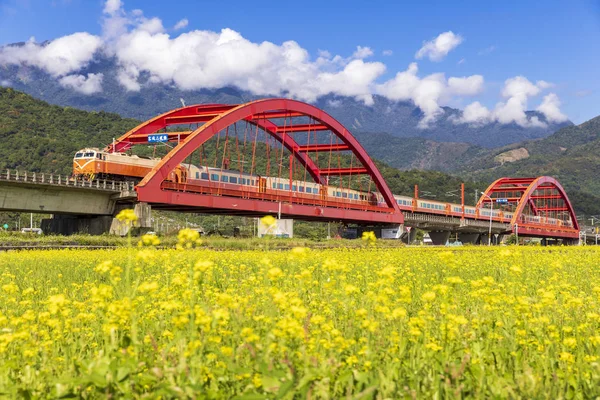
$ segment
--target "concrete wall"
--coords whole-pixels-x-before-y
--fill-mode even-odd
[[[0,210],[7,211],[58,214],[89,215],[112,215],[115,207],[115,202],[112,198],[114,193],[107,191],[77,188],[60,187],[48,185],[32,184],[17,184],[9,182],[3,182],[0,186]]]

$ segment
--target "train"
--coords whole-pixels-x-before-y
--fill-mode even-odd
[[[375,206],[382,206],[386,203],[380,193],[372,192],[365,192],[333,186],[324,186],[318,183],[245,173],[238,171],[182,163],[175,168],[165,180],[170,184],[186,184],[187,190],[217,186],[220,194],[227,190],[237,190],[241,188],[248,193],[259,193],[267,195],[292,195],[304,199],[336,201],[340,199],[347,204]],[[95,148],[86,148],[76,152],[73,162],[73,177],[91,180],[96,179],[125,180],[138,182],[146,176],[162,159],[121,153],[113,153]],[[403,196],[393,195],[401,211],[424,213],[483,220],[490,219],[490,209],[477,207]],[[524,223],[543,223],[572,228],[573,222],[537,216],[524,216]],[[495,222],[509,223],[513,217],[513,212],[496,209],[492,209],[491,218]]]

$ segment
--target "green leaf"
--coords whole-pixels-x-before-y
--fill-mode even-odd
[[[120,382],[121,382],[128,378],[128,377],[130,373],[130,369],[126,367],[120,367],[117,371],[117,381]]]
[[[235,397],[231,400],[261,400],[268,399],[268,396],[256,393],[247,393]]]
[[[294,380],[290,379],[289,379],[281,385],[278,392],[277,393],[276,398],[278,399],[282,399],[290,390],[294,385]]]

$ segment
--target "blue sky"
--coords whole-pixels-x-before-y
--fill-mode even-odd
[[[394,78],[397,72],[407,70],[410,63],[417,62],[420,78],[435,73],[458,77],[481,75],[485,81],[476,97],[450,96],[439,104],[463,108],[475,100],[491,111],[499,101],[511,102],[501,95],[506,80],[520,75],[533,83],[544,80],[553,86],[527,98],[528,109],[536,108],[545,94],[554,93],[560,98],[560,110],[577,124],[600,114],[600,2],[596,1],[506,1],[498,2],[476,1],[448,2],[437,1],[401,2],[379,1],[304,1],[300,2],[264,1],[252,3],[245,1],[227,1],[225,8],[218,2],[180,0],[175,2],[124,0],[124,10],[141,9],[147,18],[158,17],[171,37],[193,30],[206,30],[219,32],[224,28],[235,30],[250,42],[259,43],[266,41],[279,45],[288,40],[294,40],[316,60],[319,50],[348,57],[360,46],[369,47],[374,54],[364,60],[385,63],[385,72],[377,76],[378,83]],[[79,32],[102,36],[104,2],[96,0],[0,0],[0,45],[27,40],[33,36],[40,42]],[[424,43],[449,30],[463,40],[437,63],[425,57],[415,61],[415,54]],[[184,17],[190,22],[183,30],[174,31],[173,26]],[[391,50],[393,55],[382,55],[384,50]]]

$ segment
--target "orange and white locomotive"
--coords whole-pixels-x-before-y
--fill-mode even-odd
[[[160,162],[160,158],[146,157],[113,152],[110,153],[96,148],[86,148],[76,152],[73,162],[73,176],[90,180],[97,179],[125,180],[138,181],[142,179]],[[185,182],[187,171],[184,167],[178,167],[171,175],[168,179],[177,182]]]

